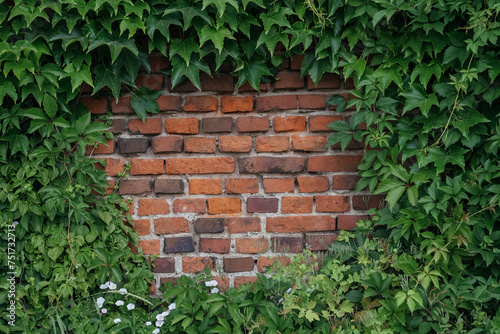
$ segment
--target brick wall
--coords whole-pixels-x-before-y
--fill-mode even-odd
[[[164,94],[157,100],[162,113],[151,115],[144,123],[136,117],[130,106],[130,97],[121,98],[117,104],[112,98],[81,97],[83,101],[95,115],[112,111],[114,139],[94,150],[93,156],[107,159],[106,169],[111,186],[126,163],[130,163],[130,178],[119,183],[119,193],[132,201],[130,209],[144,254],[157,254],[155,276],[157,285],[185,273],[193,273],[206,267],[219,268],[230,283],[236,285],[253,279],[255,273],[285,253],[297,253],[304,249],[323,250],[334,241],[339,230],[351,229],[367,208],[380,206],[381,197],[373,196],[368,200],[362,195],[352,195],[357,179],[356,173],[363,151],[362,145],[351,144],[343,154],[339,147],[325,148],[330,129],[325,125],[345,117],[350,113],[337,114],[324,101],[333,94],[347,94],[352,85],[334,74],[327,74],[316,87],[310,79],[300,77],[300,56],[285,62],[274,83],[262,84],[259,93],[246,84],[236,90],[234,77],[227,73],[212,77],[202,76],[202,93],[187,81],[171,90],[168,78],[158,72],[168,64],[161,57],[151,57],[152,74],[138,76],[137,85],[162,90]]]

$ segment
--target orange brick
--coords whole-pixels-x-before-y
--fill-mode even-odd
[[[138,243],[138,247],[141,248],[142,246],[143,254],[146,255],[150,255],[154,254],[159,255],[160,253],[160,240],[158,239],[155,239],[151,240],[140,240]]]
[[[340,115],[335,115],[333,116],[310,116],[309,119],[309,130],[312,132],[327,131],[329,132],[334,131],[326,125],[336,121],[343,120],[343,117]]]
[[[229,233],[233,234],[237,233],[256,232],[261,232],[261,221],[259,217],[234,217],[228,219],[227,224]]]
[[[256,152],[283,152],[288,151],[290,144],[289,145],[290,140],[288,136],[274,136],[270,137],[257,137],[256,142]]]
[[[221,109],[223,113],[238,112],[249,112],[253,110],[254,102],[252,96],[239,97],[235,96],[222,96],[221,101]]]
[[[297,181],[299,190],[299,193],[304,193],[323,192],[329,190],[329,185],[328,178],[323,176],[315,176],[313,177],[297,177]]]
[[[275,262],[277,266],[288,266],[290,263],[290,259],[291,258],[282,256],[280,257],[259,257],[257,261],[257,267],[259,272],[263,273],[266,271],[265,267],[272,267]]]
[[[138,88],[145,87],[146,87],[152,90],[162,90],[163,82],[163,75],[151,74],[152,75],[143,74],[142,75],[138,75],[135,81],[135,83]]]
[[[245,117],[238,117],[236,123],[238,132],[265,132],[269,130],[269,117],[267,116],[262,117],[252,116]]]
[[[208,214],[214,214],[237,213],[241,212],[241,198],[212,198],[208,200]]]
[[[216,138],[196,137],[186,137],[184,140],[184,151],[191,153],[215,153],[216,149]]]
[[[104,159],[106,163],[106,167],[105,167],[99,163],[96,164],[96,167],[103,170],[107,173],[108,176],[117,176],[119,172],[124,172],[125,170],[125,159],[121,158],[115,159],[117,158],[104,158]]]
[[[262,96],[256,98],[256,107],[257,111],[269,111],[277,109],[283,110],[292,109],[297,109],[297,97],[294,95],[277,95],[275,96]]]
[[[209,112],[218,110],[218,103],[217,98],[209,96],[187,96],[185,101],[184,110],[190,112]]]
[[[140,216],[151,215],[166,214],[170,214],[170,208],[168,202],[164,199],[139,199],[138,214]]]
[[[293,149],[298,151],[317,152],[326,151],[326,146],[327,140],[325,136],[303,136],[294,135],[292,138],[292,145]]]
[[[154,224],[155,234],[167,234],[186,233],[190,233],[190,225],[189,221],[185,218],[181,217],[174,217],[170,218],[160,218],[154,219]]]
[[[336,224],[335,218],[329,215],[322,215],[306,216],[301,215],[297,216],[292,216],[270,217],[266,217],[266,231],[276,233],[294,233],[301,232],[324,231],[331,231],[335,230]]]
[[[133,222],[134,226],[133,229],[137,232],[139,236],[150,235],[151,233],[150,219],[135,219]]]
[[[218,253],[220,254],[229,253],[230,249],[230,245],[231,239],[229,238],[200,238],[200,252],[213,253]]]
[[[198,119],[194,118],[172,118],[165,121],[165,129],[167,133],[180,134],[197,134],[199,131],[199,123]]]
[[[133,119],[129,120],[129,124],[128,127],[131,132],[131,133],[152,134],[159,134],[161,131],[162,124],[162,120],[159,118],[147,118],[144,123],[141,119]]]
[[[236,238],[235,242],[236,244],[236,252],[238,253],[255,254],[263,252],[269,249],[268,240],[264,238]]]
[[[344,212],[350,210],[350,196],[316,196],[316,212]]]
[[[275,132],[281,132],[302,131],[306,131],[306,116],[286,116],[284,117],[278,116],[274,118],[274,128]]]
[[[235,159],[228,157],[221,157],[217,158],[172,158],[166,160],[166,174],[200,174],[223,173],[233,173],[235,170]]]
[[[164,174],[164,159],[140,159],[132,158],[130,161],[131,166],[130,171],[131,175],[138,175],[159,174]]]
[[[134,208],[134,204],[133,200],[124,199],[123,201],[128,207],[128,208],[127,212],[123,213],[126,215],[133,215],[135,213]]]
[[[225,182],[226,182],[226,193],[231,194],[253,193],[257,193],[259,190],[259,184],[258,179],[254,178],[227,178]]]
[[[293,178],[267,178],[263,180],[263,186],[266,193],[281,193],[294,192],[294,182]]]
[[[189,179],[189,194],[222,194],[222,179]]]
[[[158,97],[157,101],[159,108],[160,111],[175,111],[180,110],[181,104],[181,97],[179,96],[167,95],[169,96],[162,96]]]
[[[300,73],[301,72],[279,72],[276,76],[277,81],[273,82],[276,89],[292,89],[303,88],[304,86],[304,78],[301,78]]]
[[[360,177],[356,175],[333,175],[332,178],[332,189],[335,190],[353,190],[355,189],[357,184],[360,179]]]
[[[312,213],[313,205],[313,197],[283,197],[281,203],[281,213]]]
[[[317,84],[317,86],[309,76],[307,82],[308,89],[336,89],[340,88],[340,79],[339,75],[331,73],[325,73]]]
[[[190,198],[192,199],[178,199],[174,200],[173,205],[173,212],[178,213],[205,213],[206,211],[206,200],[204,199],[196,199]]]
[[[234,287],[237,288],[242,285],[249,283],[251,284],[258,280],[256,276],[237,276],[235,277],[234,278]]]
[[[328,234],[322,233],[320,234],[307,234],[306,237],[306,244],[308,245],[307,249],[314,251],[323,250],[327,250],[330,245],[334,242],[335,242],[338,236],[337,234]]]
[[[252,148],[252,137],[248,136],[219,136],[219,148],[221,152],[250,152]]]
[[[117,103],[115,98],[111,98],[111,102],[112,112],[115,114],[129,114],[134,113],[134,111],[131,106],[130,101],[131,103],[131,96],[124,96],[119,98],[118,102]]]
[[[91,145],[86,146],[86,153],[87,155],[94,154],[110,154],[114,152],[114,140],[112,139],[106,139],[106,143],[104,144],[99,143],[95,148]]]
[[[209,257],[183,257],[182,260],[182,271],[185,273],[193,273],[201,271],[208,267],[213,270],[214,266],[213,259]]]
[[[308,163],[308,172],[357,172],[359,163],[360,163],[363,155],[332,155],[328,156],[314,156],[309,158]]]

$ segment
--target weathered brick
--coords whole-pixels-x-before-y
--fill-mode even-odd
[[[138,195],[150,192],[151,190],[151,179],[130,179],[128,180],[121,180],[119,184],[119,195]]]
[[[277,266],[287,266],[290,262],[290,257],[281,256],[279,257],[260,257],[257,261],[257,266],[258,272],[263,273],[267,272],[266,271],[266,267],[272,267],[275,262],[277,262]]]
[[[133,229],[137,232],[139,236],[150,235],[151,233],[151,228],[150,219],[134,219],[133,222],[134,225]]]
[[[347,144],[346,150],[358,150],[363,149],[365,148],[365,144],[363,141],[359,142],[355,140],[351,140],[348,145]],[[334,150],[341,151],[341,143],[337,143],[333,145],[332,144],[331,149]]]
[[[253,110],[254,102],[252,96],[239,97],[235,96],[221,96],[221,110],[223,113],[240,112],[249,112]]]
[[[273,121],[274,127],[275,132],[285,132],[306,131],[306,116],[287,116],[283,117],[279,116],[275,116]]]
[[[308,172],[355,172],[358,170],[358,166],[361,161],[362,155],[331,155],[329,156],[317,156],[309,157],[308,166]]]
[[[216,138],[196,137],[186,137],[184,140],[184,151],[190,153],[215,153],[216,149]]]
[[[248,116],[246,117],[238,117],[236,123],[238,132],[264,132],[269,131],[269,116],[258,117],[260,116]]]
[[[344,89],[348,89],[350,90],[355,89],[355,87],[353,78],[347,78],[344,84]]]
[[[190,225],[189,221],[185,218],[181,217],[170,217],[166,218],[160,218],[154,219],[154,226],[155,234],[169,234],[186,233],[190,233]]]
[[[194,246],[193,239],[190,235],[189,237],[182,237],[164,238],[164,248],[163,252],[166,253],[173,253],[190,252],[194,252]]]
[[[158,258],[153,261],[154,268],[153,271],[155,273],[174,273],[175,271],[175,259],[173,258],[168,257],[164,257],[162,258]]]
[[[232,124],[233,120],[232,117],[212,117],[210,118],[203,118],[202,121],[202,128],[204,133],[216,133],[231,132],[232,130]]]
[[[170,213],[170,208],[168,202],[164,199],[139,199],[138,212],[139,216],[151,215],[168,214]]]
[[[248,82],[247,80],[245,83],[238,88],[238,92],[242,93],[243,92],[257,92]],[[258,89],[259,87],[259,91],[268,91],[272,88],[271,87],[270,83],[260,83]]]
[[[301,197],[295,196],[293,197],[283,197],[281,201],[281,213],[312,213],[313,205],[313,197]]]
[[[112,112],[115,114],[130,114],[134,113],[134,111],[131,106],[131,96],[124,96],[119,98],[118,102],[117,103],[115,98],[111,98],[111,102]]]
[[[351,230],[355,228],[356,227],[356,223],[361,220],[367,219],[369,217],[366,215],[339,215],[337,219],[337,229],[340,230]]]
[[[161,55],[150,55],[148,57],[150,65],[151,72],[156,73],[154,72],[159,72],[164,69],[168,67],[170,63],[167,58]]]
[[[171,87],[171,83],[169,79],[167,82],[168,90],[171,92],[176,92],[174,93],[181,92],[198,92],[199,90],[192,84],[190,80],[187,79],[178,84],[174,87]]]
[[[278,212],[279,200],[276,198],[248,198],[247,201],[247,212],[252,213],[267,213]]]
[[[182,179],[165,179],[159,178],[155,180],[154,189],[155,193],[160,194],[183,194],[184,192],[184,184]]]
[[[232,92],[233,92],[234,88],[233,81],[233,76],[229,74],[222,74],[210,76],[206,74],[202,73],[200,79],[202,91]]]
[[[224,232],[225,219],[223,218],[197,218],[194,223],[194,229],[196,233],[220,233]]]
[[[114,134],[118,134],[122,133],[126,131],[128,125],[128,121],[126,119],[120,118],[118,119],[113,119],[112,122],[110,131]]]
[[[319,234],[306,234],[306,243],[307,249],[314,251],[327,250],[330,245],[334,242],[335,242],[338,236],[337,234],[328,234],[323,233]]]
[[[277,253],[301,253],[303,250],[303,242],[302,237],[273,237],[271,240],[271,246],[273,251]]]
[[[296,54],[298,55],[293,55],[290,62],[290,68],[293,70],[300,70],[304,56],[305,55]]]
[[[133,135],[138,133],[143,134],[158,134],[161,132],[162,122],[161,118],[146,118],[144,123],[141,119],[133,119],[129,120],[128,128]]]
[[[235,170],[235,162],[234,158],[228,157],[218,157],[216,158],[172,158],[166,160],[166,168],[165,170],[166,174],[200,174],[223,173],[233,173]]]
[[[231,217],[233,218],[228,218],[227,223],[229,233],[234,234],[238,233],[255,232],[261,232],[261,221],[259,217]]]
[[[149,145],[149,139],[147,138],[118,138],[118,149],[120,153],[125,154],[140,153],[144,153],[146,152]]]
[[[186,98],[184,106],[184,110],[190,112],[210,112],[218,110],[218,103],[217,98],[209,96],[186,96]]]
[[[169,96],[163,95],[159,97],[156,101],[157,101],[159,108],[160,111],[176,111],[180,110],[181,106],[181,96],[167,95]]]
[[[380,209],[384,207],[385,205],[385,201],[384,203],[385,196],[383,195],[354,195],[352,199],[353,209],[356,210],[367,210],[371,208]]]
[[[294,192],[294,187],[295,187],[293,178],[265,178],[264,180],[263,178],[263,183],[264,191],[267,193],[283,193]]]
[[[315,196],[316,202],[316,212],[344,212],[350,210],[350,196]]]
[[[250,152],[252,148],[252,137],[248,136],[220,136],[219,139],[219,150],[222,152]]]
[[[200,252],[213,253],[217,253],[222,254],[229,253],[230,249],[230,245],[231,239],[227,238],[200,238]]]
[[[208,214],[224,214],[237,213],[241,212],[241,198],[212,198],[208,200]]]
[[[119,172],[124,172],[125,170],[125,159],[121,158],[106,158],[104,159],[106,166],[107,167],[105,167],[99,163],[97,163],[96,167],[100,168],[106,172],[108,176],[117,176]]]
[[[238,158],[238,164],[240,173],[292,173],[303,172],[305,165],[305,159],[298,157],[252,157],[250,158]]]
[[[325,136],[305,136],[294,135],[292,138],[292,145],[293,149],[297,151],[316,152],[326,151],[326,146],[327,140]]]
[[[242,257],[240,258],[225,258],[223,261],[224,267],[224,271],[227,273],[241,272],[252,271],[254,268],[254,261],[252,257]]]
[[[360,179],[360,177],[356,175],[333,175],[332,178],[332,189],[335,190],[353,190],[355,189],[357,184]]]
[[[294,89],[303,88],[304,86],[304,78],[301,78],[300,73],[300,72],[280,72],[274,77],[278,80],[274,82],[274,85],[275,89]]]
[[[329,190],[329,185],[328,178],[324,176],[314,176],[312,177],[297,177],[297,181],[298,185],[299,193],[304,193],[323,192]]]
[[[81,97],[79,101],[83,102],[92,114],[105,114],[108,109],[108,100],[105,98],[99,99],[91,97]]]
[[[206,201],[205,199],[185,198],[183,199],[178,199],[174,200],[173,205],[173,212],[176,213],[205,213],[206,211]]]
[[[194,118],[170,118],[165,121],[165,129],[167,133],[174,134],[197,134],[199,131],[199,123],[198,119]]]
[[[150,240],[140,240],[138,243],[138,248],[142,248],[144,256],[145,255],[150,255],[154,254],[159,255],[160,253],[160,239],[154,239]]]
[[[214,263],[213,258],[209,257],[183,257],[182,262],[182,269],[184,273],[192,273],[199,272],[203,270],[208,267],[213,270],[214,268]]]
[[[336,89],[340,88],[340,79],[339,75],[331,73],[325,73],[320,80],[317,85],[314,83],[312,79],[308,76],[307,81],[307,85],[308,89]]]
[[[128,215],[133,215],[135,212],[134,205],[134,201],[131,199],[123,199],[123,202],[127,205],[129,209],[123,214]]]
[[[182,136],[174,135],[166,136],[153,137],[152,141],[152,145],[153,153],[159,153],[182,152],[183,146],[183,140]]]
[[[253,254],[257,254],[265,251],[269,249],[268,240],[264,238],[235,238],[236,252],[238,253]]]
[[[270,217],[266,217],[266,231],[276,233],[294,233],[299,232],[322,231],[331,231],[335,230],[335,218],[329,215],[324,215],[306,216],[300,215],[298,216],[292,216]]]
[[[163,88],[163,75],[153,74],[148,75],[146,74],[141,74],[136,77],[135,83],[138,88],[145,87],[146,87],[152,90],[162,90]]]
[[[257,137],[256,142],[256,152],[283,152],[288,151],[290,144],[290,140],[288,136],[272,136],[268,137]]]
[[[312,132],[331,132],[333,131],[330,127],[326,126],[331,123],[336,121],[343,120],[343,117],[340,115],[335,115],[331,116],[310,116],[309,119],[309,130]]]
[[[234,277],[234,287],[237,288],[245,284],[250,283],[250,284],[255,282],[256,280],[257,282],[257,277],[255,276],[238,276]]]
[[[106,139],[106,144],[98,143],[95,147],[89,144],[86,148],[86,153],[87,155],[94,154],[110,154],[114,152],[114,140],[112,139]]]
[[[167,283],[172,283],[170,284],[175,285],[177,282],[177,277],[162,277],[161,276],[160,281],[161,286],[166,286]]]
[[[254,178],[227,178],[225,181],[225,190],[227,194],[232,194],[253,193],[257,193],[259,190],[259,184],[258,179]]]
[[[222,194],[222,179],[189,179],[189,194]]]
[[[296,95],[277,95],[275,96],[264,96],[256,97],[256,107],[257,111],[261,112],[274,110],[279,109],[277,110],[282,110],[297,109],[298,104]]]
[[[130,161],[130,175],[140,175],[159,174],[163,174],[164,170],[164,159],[140,159],[132,158]]]

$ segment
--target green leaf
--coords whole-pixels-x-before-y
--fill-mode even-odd
[[[441,174],[445,169],[446,164],[450,163],[458,166],[464,169],[465,165],[464,154],[469,150],[456,146],[452,146],[447,150],[442,148],[432,147],[428,149],[427,154],[423,160],[419,162],[421,168],[427,165],[432,162],[436,167],[436,173]]]
[[[115,72],[107,68],[101,64],[96,67],[94,71],[95,75],[95,84],[94,89],[92,94],[94,94],[104,87],[108,87],[111,89],[112,93],[116,100],[119,98],[122,80]]]
[[[182,26],[182,24],[178,18],[173,15],[169,15],[161,17],[162,16],[152,15],[147,18],[146,23],[146,30],[149,37],[153,39],[155,31],[160,32],[169,42],[170,38],[170,25]]]
[[[295,22],[290,29],[286,29],[284,32],[291,36],[289,47],[287,48],[291,49],[300,44],[304,45],[303,46],[303,50],[305,50],[311,45],[312,41],[312,31],[306,27],[305,22]]]
[[[406,90],[399,95],[406,97],[406,101],[405,105],[403,109],[403,113],[404,113],[415,108],[419,108],[424,116],[428,117],[427,116],[432,105],[438,106],[439,104],[436,95],[433,93],[428,95],[425,91],[421,86],[415,84],[411,86],[411,90]]]
[[[44,94],[43,102],[43,106],[46,113],[49,118],[54,118],[58,110],[58,105],[56,100],[50,95],[46,93],[47,94]]]
[[[152,90],[146,87],[142,87],[135,92],[135,96],[131,100],[131,105],[133,109],[140,118],[141,118],[144,123],[148,112],[153,113],[159,113],[159,107],[157,102],[157,98],[161,95],[161,91]]]
[[[406,189],[406,186],[402,185],[404,186],[399,186],[395,187],[388,191],[386,196],[386,200],[389,205],[389,208],[392,210],[397,202],[399,200]]]
[[[94,87],[90,70],[89,66],[83,64],[78,71],[73,64],[74,63],[70,63],[64,70],[67,75],[71,79],[72,91],[73,93],[78,87],[79,89],[84,81],[90,86]]]
[[[484,123],[491,122],[483,116],[478,112],[472,108],[472,110],[468,110],[460,112],[460,118],[453,122],[453,126],[459,130],[465,138],[469,139],[470,128],[480,123]]]
[[[91,42],[88,48],[88,51],[91,51],[98,47],[105,45],[109,48],[111,55],[111,59],[113,63],[116,60],[124,48],[128,49],[132,53],[137,56],[139,52],[135,43],[133,39],[129,39],[121,37],[118,38],[114,37],[105,30],[101,30]]]
[[[306,76],[304,75],[309,74],[316,86],[318,84],[322,76],[326,72],[333,72],[332,63],[330,58],[324,58],[319,60],[311,53],[309,53],[304,56],[301,67],[301,76]]]
[[[205,21],[208,25],[212,26],[212,20],[208,14],[208,12],[201,9],[201,7],[196,3],[189,2],[184,0],[179,0],[181,1],[176,1],[169,7],[165,10],[163,16],[167,16],[168,14],[177,12],[181,12],[183,17],[184,23],[184,30],[186,30],[193,25],[191,23],[194,18],[199,17]]]
[[[275,4],[270,11],[261,14],[260,17],[264,26],[264,34],[268,34],[271,29],[274,25],[278,25],[278,27],[286,27],[291,28],[289,21],[287,19],[287,15],[293,15],[293,11],[290,9],[285,7],[281,7],[279,4]]]
[[[411,75],[411,82],[413,83],[417,76],[420,78],[420,81],[424,88],[426,88],[431,77],[434,75],[436,76],[437,80],[439,80],[441,76],[442,70],[440,66],[436,63],[432,65],[429,66],[429,65],[425,63],[421,63],[414,69]]]
[[[200,60],[193,57],[190,61],[189,65],[179,57],[177,56],[172,59],[172,74],[171,78],[172,82],[172,87],[174,87],[182,81],[184,77],[187,77],[193,84],[197,88],[201,91],[201,85],[199,75],[199,71],[201,70],[210,75],[210,70],[207,64]]]
[[[208,5],[213,4],[216,6],[219,13],[219,17],[222,17],[225,11],[226,5],[226,4],[230,4],[232,6],[237,10],[238,10],[238,2],[235,0],[203,0],[203,5],[202,10],[205,10]]]
[[[444,65],[449,63],[458,58],[462,66],[464,64],[468,57],[468,53],[466,49],[462,47],[449,46],[444,53],[443,62],[442,64]]]
[[[172,43],[170,49],[170,60],[175,56],[173,55],[178,55],[182,57],[186,63],[186,65],[188,68],[190,64],[191,54],[200,52],[200,46],[192,38],[185,40],[179,39],[181,38],[172,39]]]
[[[11,156],[18,152],[22,152],[25,156],[28,155],[28,148],[30,147],[28,137],[24,135],[15,135],[13,139],[13,141],[10,141],[11,149]]]
[[[16,102],[18,97],[16,89],[12,83],[11,81],[5,80],[0,83],[0,106],[1,104],[2,106],[5,95],[7,95],[11,97],[14,102]]]
[[[257,57],[255,57],[244,63],[242,69],[238,73],[239,76],[237,86],[240,87],[247,80],[253,89],[259,91],[259,86],[262,76],[270,76],[272,75],[268,67],[262,59]]]
[[[281,42],[285,47],[286,48],[288,44],[288,35],[281,31],[279,31],[274,27],[273,27],[270,32],[269,34],[264,34],[266,33],[262,32],[257,41],[256,48],[265,43],[266,46],[271,54],[273,54],[278,43],[279,42]]]
[[[200,36],[200,47],[204,45],[207,40],[212,41],[216,48],[219,52],[220,55],[224,47],[224,39],[226,38],[230,39],[234,39],[233,35],[228,29],[224,27],[220,27],[217,29],[215,29],[207,25],[201,29]]]

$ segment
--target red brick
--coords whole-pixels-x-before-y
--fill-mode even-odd
[[[89,144],[86,148],[86,155],[95,154],[110,154],[114,152],[114,140],[112,139],[106,139],[106,143],[105,144],[97,143],[95,147]]]
[[[205,213],[206,211],[206,200],[204,199],[175,199],[173,203],[173,212],[178,213]]]
[[[224,214],[237,213],[241,212],[241,198],[209,198],[208,201],[208,214]]]
[[[230,249],[230,245],[231,239],[229,238],[200,238],[200,252],[213,253],[218,253],[220,254],[229,253]]]
[[[172,158],[166,160],[166,174],[199,174],[222,173],[233,173],[235,170],[235,162],[234,158],[226,157],[220,157],[218,158]]]
[[[263,183],[264,191],[267,193],[283,193],[294,192],[294,182],[293,178],[265,178],[267,179],[263,179]]]
[[[303,94],[305,95],[300,95],[298,96],[299,104],[299,108],[310,109],[324,109],[326,106],[326,95],[308,94]]]
[[[139,216],[152,215],[170,214],[170,209],[169,205],[165,199],[139,199],[138,214]]]
[[[317,85],[312,80],[308,75],[307,80],[307,85],[308,89],[336,89],[340,88],[340,78],[337,74],[329,73],[325,73],[320,80]]]
[[[171,135],[169,136],[160,136],[152,138],[152,145],[153,153],[157,153],[178,152],[182,152],[183,142],[183,137],[176,135]]]
[[[153,272],[156,273],[174,273],[175,271],[175,259],[173,258],[168,257],[164,258],[158,258],[153,262],[154,268]]]
[[[269,213],[278,212],[279,200],[276,198],[248,198],[247,201],[247,212],[250,213]]]
[[[232,130],[232,125],[233,121],[232,117],[209,117],[207,118],[203,118],[202,121],[202,128],[204,133],[214,133],[231,132]]]
[[[306,239],[307,249],[314,251],[327,250],[330,245],[334,242],[335,242],[338,236],[337,234],[328,234],[322,233],[320,234],[308,234],[306,235]]]
[[[308,166],[308,172],[355,172],[358,170],[358,166],[361,161],[362,155],[332,155],[330,156],[317,156],[309,157]]]
[[[121,119],[113,119],[110,131],[114,134],[119,134],[126,131],[128,125],[128,121],[125,119],[119,118]]]
[[[248,136],[219,136],[219,148],[221,152],[250,152],[252,148],[252,137]]]
[[[130,102],[132,97],[130,96],[119,97],[119,99],[117,103],[115,98],[111,98],[111,102],[112,112],[115,114],[130,114],[134,113],[134,111],[131,106]]]
[[[353,190],[355,189],[357,184],[360,179],[360,177],[355,175],[333,175],[332,178],[332,190]]]
[[[140,159],[132,158],[130,161],[131,166],[130,171],[131,175],[140,175],[159,174],[163,174],[164,170],[164,159]]]
[[[303,242],[302,237],[273,237],[271,241],[271,246],[273,251],[277,253],[301,253],[303,250]]]
[[[290,144],[290,140],[288,136],[274,136],[270,137],[257,137],[256,142],[256,152],[283,152],[288,151]]]
[[[212,218],[200,217],[202,218],[196,218],[194,222],[194,231],[197,233],[220,233],[224,232],[225,220],[226,219],[222,217]]]
[[[161,276],[160,281],[161,286],[165,286],[168,283],[172,283],[172,285],[175,285],[177,281],[177,277],[162,277]]]
[[[224,266],[224,271],[227,273],[239,272],[252,271],[254,268],[254,262],[253,258],[249,257],[244,257],[240,258],[226,258],[223,260]]]
[[[259,156],[261,157],[241,158],[238,159],[239,172],[242,173],[295,173],[303,171],[305,166],[305,158],[297,157],[267,157]]]
[[[228,230],[231,234],[251,232],[261,232],[261,221],[259,217],[235,217],[233,218],[229,218],[227,222]]]
[[[198,119],[194,118],[170,118],[165,121],[165,129],[167,133],[178,134],[197,134],[199,131],[199,123]]]
[[[149,140],[148,138],[140,137],[137,137],[133,138],[118,138],[117,146],[120,153],[124,154],[139,153],[145,153],[147,150],[149,146]]]
[[[106,167],[105,167],[99,163],[96,164],[96,167],[103,170],[107,173],[107,176],[117,176],[119,172],[125,172],[125,159],[123,158],[104,158],[104,159],[106,163]]]
[[[169,95],[167,96],[163,95],[159,97],[156,101],[157,101],[159,108],[160,111],[176,111],[180,110],[181,106],[181,97],[179,96]]]
[[[255,254],[263,252],[269,249],[268,240],[264,238],[236,238],[235,242],[236,248],[236,252],[238,253]]]
[[[351,230],[355,228],[356,227],[356,223],[361,220],[367,219],[369,217],[366,215],[339,215],[337,219],[337,229],[340,230]]]
[[[121,180],[119,184],[119,195],[138,195],[146,193],[151,192],[151,179],[131,179],[129,180]]]
[[[297,151],[316,152],[326,151],[326,146],[327,140],[325,136],[305,136],[294,135],[292,138],[292,145],[293,149]]]
[[[92,114],[105,114],[108,109],[108,100],[105,98],[100,99],[89,97],[82,97],[81,96],[80,101],[86,105],[86,106]]]
[[[208,267],[213,270],[214,268],[214,263],[213,258],[207,257],[183,257],[182,260],[182,271],[185,273],[193,273],[201,271]]]
[[[334,115],[332,116],[310,116],[309,119],[309,130],[312,132],[326,131],[329,132],[334,131],[326,125],[330,124],[335,121],[343,120],[343,117],[339,115]]]
[[[371,208],[378,209],[382,209],[385,205],[385,196],[383,195],[354,195],[352,199],[353,209],[356,210],[367,210]]]
[[[150,134],[159,134],[161,131],[162,124],[162,120],[159,118],[147,118],[144,123],[142,120],[138,119],[133,119],[129,120],[129,124],[128,127],[131,133]]]
[[[275,96],[261,96],[256,98],[256,107],[257,111],[269,111],[278,109],[281,110],[297,109],[297,97],[294,95],[277,95]]]
[[[293,70],[300,70],[301,68],[302,63],[304,56],[305,55],[293,55],[293,56],[290,63],[290,68]]]
[[[259,257],[258,261],[257,262],[257,266],[258,272],[262,273],[266,272],[266,267],[272,267],[275,262],[278,267],[283,266],[288,266],[291,260],[289,257],[279,256],[281,257]]]
[[[218,110],[218,103],[217,98],[209,96],[187,96],[185,102],[184,106],[184,110],[190,112],[209,112]]]
[[[323,176],[315,176],[313,177],[297,177],[297,181],[298,185],[299,193],[304,193],[323,192],[329,190],[329,185],[328,178]]]
[[[245,117],[238,117],[236,123],[238,132],[265,132],[269,130],[269,117],[267,116],[262,117],[252,116]]]
[[[159,72],[164,69],[168,67],[170,63],[167,58],[163,56],[157,55],[153,56],[151,55],[147,58],[149,58],[150,68],[151,68],[151,72]]]
[[[184,151],[191,153],[215,153],[216,149],[216,138],[196,137],[186,137],[184,141]]]
[[[274,128],[275,132],[280,132],[301,131],[306,131],[306,116],[290,116],[282,117],[278,116],[273,119],[274,124]]]
[[[312,213],[313,203],[313,197],[283,197],[281,201],[281,213]]]
[[[151,233],[150,219],[135,219],[133,222],[134,226],[133,228],[138,234],[140,236],[150,235]]]
[[[304,86],[304,79],[300,77],[300,72],[280,72],[274,77],[278,80],[274,82],[274,85],[275,89],[292,89],[303,88]]]
[[[238,92],[257,92],[247,81],[247,82],[246,82],[238,88]],[[270,83],[260,83],[258,89],[259,87],[259,91],[269,91],[271,87]]]
[[[222,179],[189,179],[189,194],[222,194]]]
[[[140,240],[138,243],[138,248],[142,248],[144,256],[145,255],[150,255],[154,254],[159,255],[160,253],[160,239],[155,239],[151,240]]]
[[[242,285],[249,283],[251,284],[258,280],[256,276],[237,276],[235,277],[234,278],[234,287],[237,288]]]
[[[135,81],[135,83],[138,88],[145,87],[146,87],[152,90],[162,90],[163,88],[163,75],[152,74],[148,75],[144,74],[142,75],[138,75]]]
[[[344,212],[350,210],[350,196],[315,196],[316,202],[316,212]]]
[[[227,194],[232,194],[253,193],[257,193],[259,190],[259,184],[258,179],[254,178],[227,178],[225,181],[225,189]]]
[[[292,216],[270,217],[266,218],[266,232],[283,233],[309,232],[312,231],[331,231],[335,230],[335,218],[329,215],[324,215],[306,216],[301,215],[297,216]]]
[[[240,112],[249,112],[253,110],[254,102],[252,96],[239,97],[235,96],[221,96],[221,110],[223,113]]]
[[[171,87],[171,83],[169,79],[167,82],[167,84],[169,91],[174,92],[198,92],[199,90],[192,84],[190,80],[187,79],[178,84],[174,87]]]
[[[212,75],[214,76],[210,77],[209,75],[203,73],[200,77],[202,91],[206,91],[229,92],[233,92],[234,88],[233,81],[233,76],[229,74]]]
[[[169,234],[186,233],[190,233],[190,222],[186,218],[180,217],[173,217],[171,218],[160,218],[154,219],[154,226],[155,234]]]

